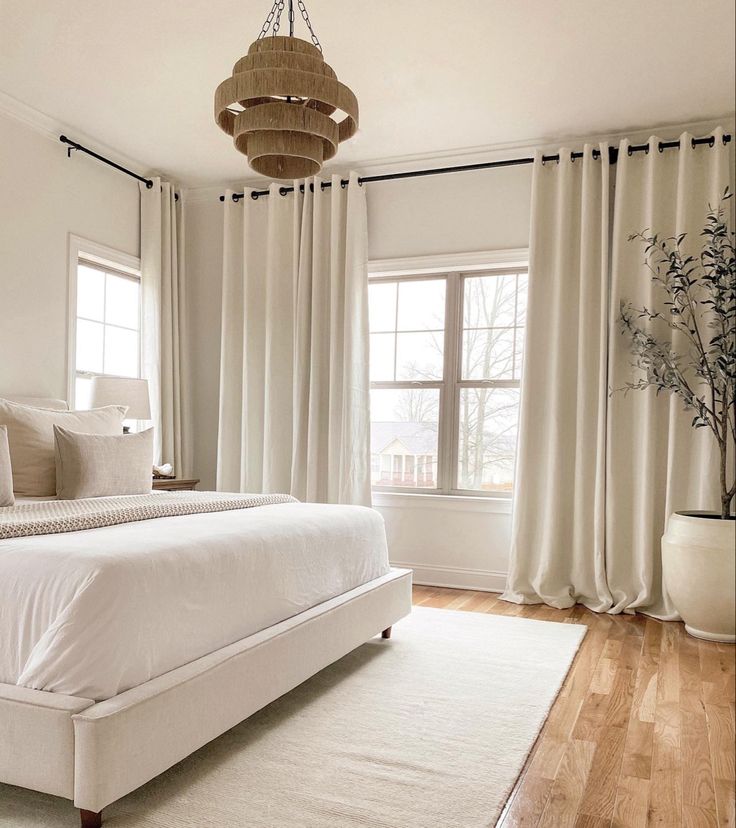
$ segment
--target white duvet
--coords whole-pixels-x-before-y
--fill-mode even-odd
[[[232,511],[171,517],[69,533],[0,540],[0,682],[98,700],[105,699],[227,645],[389,572],[383,520],[376,511],[362,507],[288,503]]]

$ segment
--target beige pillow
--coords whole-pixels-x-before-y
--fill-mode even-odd
[[[83,411],[60,411],[37,408],[0,399],[0,423],[6,424],[13,475],[13,487],[16,494],[28,496],[53,496],[56,492],[54,445],[54,425],[81,432],[99,434],[121,434],[124,415],[127,410],[125,406],[107,406],[102,408]]]
[[[6,426],[0,424],[0,507],[13,506],[14,502],[12,472]]]
[[[56,494],[61,499],[70,499],[151,493],[152,487],[153,428],[138,433],[110,436],[79,433],[54,425],[56,470]]]

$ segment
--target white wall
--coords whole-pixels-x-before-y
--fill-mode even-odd
[[[137,182],[79,153],[68,160],[65,147],[58,141],[9,116],[0,113],[0,392],[65,398],[67,391],[66,351],[67,345],[68,234],[74,234],[133,255],[139,256],[139,199]]]
[[[524,247],[528,245],[531,167],[527,166],[369,184],[367,197],[369,214],[369,257],[374,259]],[[392,562],[414,566],[416,581],[485,589],[502,589],[507,568],[510,527],[510,501],[397,495],[378,495],[375,503],[385,518]],[[222,206],[213,190],[186,195],[186,241],[190,360],[193,381],[194,471],[206,488],[215,488],[222,251]]]

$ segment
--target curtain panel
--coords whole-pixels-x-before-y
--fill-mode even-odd
[[[228,191],[225,201],[222,322],[217,481],[218,490],[288,492],[303,501],[370,504],[367,260],[367,224],[365,194],[354,173],[344,189],[338,176],[332,176],[330,188],[322,189],[322,178],[308,181],[304,191],[281,196],[278,184],[272,184],[268,198],[251,199],[248,187],[242,200],[234,204]]]
[[[593,159],[593,145],[585,145],[583,158],[572,161],[570,149],[560,149],[560,163],[543,163],[538,152],[533,169],[529,289],[514,508],[512,518],[512,554],[506,599],[522,603],[542,601],[557,606],[570,606],[578,600],[598,612],[611,607],[605,569],[605,461],[610,189],[607,145],[601,144],[601,158]]]
[[[143,376],[148,379],[154,435],[154,457],[156,463],[171,463],[178,477],[191,475],[190,449],[191,443],[187,430],[188,420],[184,410],[187,392],[183,354],[185,339],[186,306],[184,280],[184,239],[183,202],[176,200],[174,186],[155,177],[151,189],[140,183],[142,318],[142,354]]]
[[[619,390],[632,378],[628,340],[620,333],[619,310],[622,299],[648,308],[662,303],[652,284],[641,244],[628,236],[647,229],[666,237],[686,232],[689,249],[697,255],[706,211],[718,204],[733,174],[729,148],[717,129],[714,146],[693,148],[687,132],[680,137],[681,149],[658,152],[659,137],[651,136],[649,153],[628,154],[629,141],[620,142],[614,188],[609,188],[608,150],[603,143],[598,161],[586,145],[584,158],[571,162],[568,149],[562,149],[560,164],[535,162],[533,181],[528,324],[524,368],[510,570],[504,599],[519,603],[544,603],[563,608],[579,602],[594,610],[614,613],[641,611],[662,619],[678,619],[662,581],[660,542],[670,512],[685,509],[718,509],[716,447],[708,432],[690,428],[691,415],[673,395],[656,395],[653,389],[625,394]]]

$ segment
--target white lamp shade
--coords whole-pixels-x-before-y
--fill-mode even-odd
[[[97,376],[92,378],[91,405],[95,408],[108,405],[123,405],[128,407],[125,419],[138,420],[149,420],[151,416],[148,381],[144,379]]]

